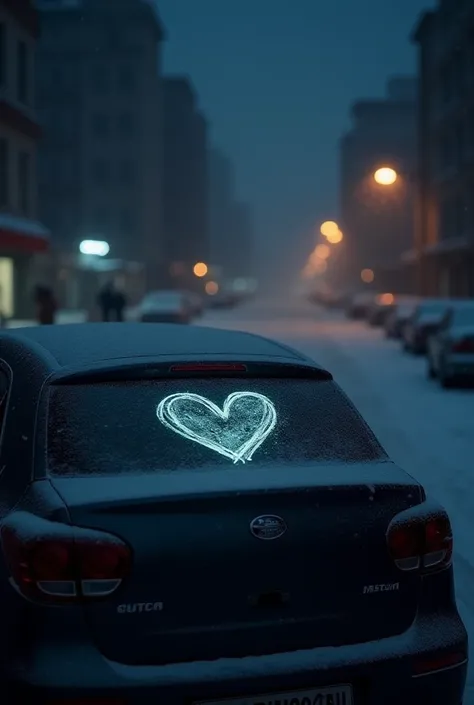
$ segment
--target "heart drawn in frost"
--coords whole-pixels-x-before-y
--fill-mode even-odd
[[[230,459],[235,463],[250,461],[253,455],[276,426],[277,416],[274,404],[264,395],[252,392],[234,392],[227,397],[222,409],[208,399],[200,395],[191,393],[177,393],[168,396],[161,401],[156,410],[157,417],[166,427],[183,437],[209,448]]]

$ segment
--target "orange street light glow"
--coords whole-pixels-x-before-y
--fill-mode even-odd
[[[326,221],[321,225],[320,230],[321,234],[327,238],[328,238],[338,232],[339,228],[336,222],[332,221]]]
[[[324,244],[320,244],[318,245],[317,245],[313,253],[316,259],[320,259],[323,260],[327,259],[330,255],[331,251],[328,245]]]
[[[394,184],[397,180],[398,176],[396,171],[392,168],[388,167],[383,167],[376,170],[374,174],[374,179],[377,184],[385,186],[389,186]]]
[[[208,295],[212,296],[217,294],[219,290],[219,285],[214,281],[208,281],[205,286],[205,290]]]
[[[394,302],[394,295],[390,293],[384,293],[378,297],[378,301],[381,305],[388,306],[392,305]]]
[[[194,265],[193,271],[195,275],[196,276],[201,278],[205,276],[208,272],[208,268],[206,264],[202,262],[199,262]]]
[[[361,272],[361,280],[365,283],[372,283],[374,280],[375,276],[373,270],[369,269],[363,269]]]
[[[321,259],[317,259],[319,260],[316,260],[313,266],[314,266],[314,270],[316,274],[322,274],[326,271],[328,266],[326,261]]]
[[[342,231],[338,229],[338,230],[326,236],[327,241],[332,244],[336,244],[340,243],[343,239],[343,235]]]

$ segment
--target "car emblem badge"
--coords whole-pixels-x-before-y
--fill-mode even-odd
[[[250,523],[250,530],[253,536],[262,540],[273,540],[281,537],[286,532],[287,528],[285,521],[281,517],[274,515],[262,515],[253,519]]]

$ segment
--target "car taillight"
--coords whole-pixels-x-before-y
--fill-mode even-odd
[[[440,512],[426,517],[416,516],[402,520],[393,520],[388,529],[386,538],[389,551],[398,568],[404,571],[439,569],[450,565],[452,557],[453,545],[452,530],[448,516],[444,512]]]
[[[13,528],[4,525],[1,536],[3,550],[13,586],[23,595],[30,599],[51,602],[74,602],[106,597],[115,592],[130,572],[132,557],[131,549],[119,538],[106,533],[58,524],[54,525],[55,530],[49,534],[26,537]],[[63,527],[65,536],[60,536]]]
[[[452,652],[441,654],[433,655],[429,657],[425,656],[419,659],[413,660],[413,676],[416,677],[427,675],[442,670],[465,664],[467,660],[467,653],[463,651],[458,652]]]
[[[463,339],[453,343],[451,347],[452,352],[459,353],[474,353],[474,340],[468,339]]]

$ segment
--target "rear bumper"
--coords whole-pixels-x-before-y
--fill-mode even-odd
[[[78,644],[77,649],[41,650],[23,666],[5,674],[12,704],[30,702],[34,696],[35,705],[41,705],[44,700],[57,698],[118,697],[126,699],[129,704],[180,705],[201,701],[248,697],[248,704],[271,702],[271,697],[265,699],[262,695],[347,683],[352,685],[354,698],[353,705],[421,705],[461,705],[466,680],[467,659],[462,663],[422,675],[415,675],[415,666],[421,659],[430,660],[441,654],[458,652],[467,654],[467,635],[459,615],[455,612],[433,620],[433,615],[419,616],[408,631],[401,635],[379,641],[334,648],[320,648],[281,654],[159,666],[128,666],[108,661],[92,645]]]

